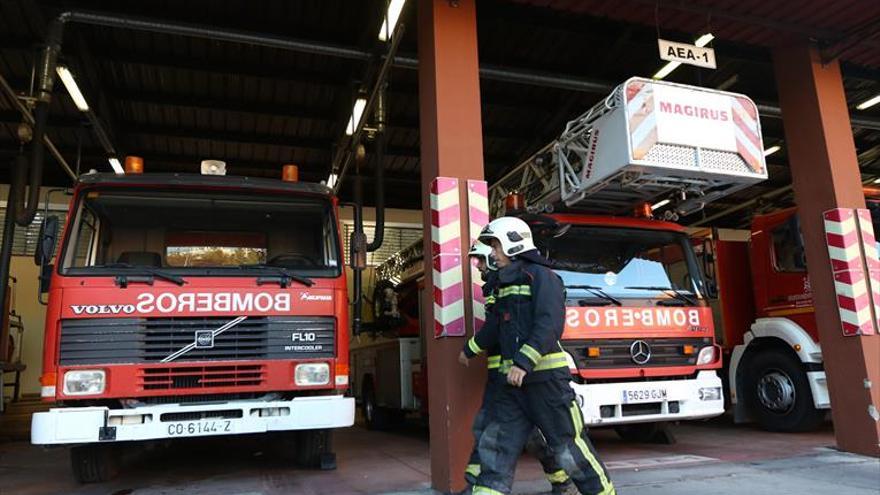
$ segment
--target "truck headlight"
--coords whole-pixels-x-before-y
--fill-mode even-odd
[[[703,401],[714,401],[721,400],[721,387],[709,387],[707,388],[699,388],[699,399]]]
[[[104,393],[106,382],[106,374],[104,370],[73,370],[65,373],[63,381],[63,390],[65,395],[75,396],[82,395],[96,395]]]
[[[697,359],[696,365],[703,365],[713,363],[716,359],[716,350],[714,346],[708,346],[702,348],[699,353]]]
[[[300,386],[323,385],[329,384],[330,378],[329,365],[326,363],[307,363],[297,365],[295,369],[295,384]]]

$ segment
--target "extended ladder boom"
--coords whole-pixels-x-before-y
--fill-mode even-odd
[[[611,214],[627,213],[636,203],[669,200],[670,213],[685,215],[698,211],[710,202],[767,178],[757,107],[748,97],[733,93],[633,77],[616,88],[608,97],[568,123],[559,137],[538,151],[490,187],[490,207],[494,215],[502,214],[506,195],[515,191],[522,194],[530,209],[542,211],[564,208]]]

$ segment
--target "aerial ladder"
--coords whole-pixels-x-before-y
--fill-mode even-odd
[[[664,219],[672,221],[700,210],[707,204],[767,178],[756,106],[748,97],[732,93],[640,78],[631,78],[619,86],[607,97],[568,123],[560,135],[503,176],[490,187],[490,208],[494,217],[505,211],[505,199],[512,193],[518,193],[533,213],[550,213],[561,209],[612,215],[629,214],[635,204],[645,203],[669,205],[662,214]]]

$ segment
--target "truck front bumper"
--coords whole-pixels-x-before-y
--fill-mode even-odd
[[[654,381],[643,381],[591,384],[572,384],[583,412],[585,424],[592,426],[697,419],[714,417],[724,413],[724,404],[721,380],[715,371],[699,371],[695,378],[680,380]]]
[[[302,430],[348,427],[354,424],[354,399],[340,395],[295,398],[291,400],[247,400],[202,404],[169,404],[145,406],[123,409],[112,409],[105,407],[79,407],[53,408],[47,412],[35,413],[32,419],[31,442],[38,445],[75,444],[121,441],[138,441],[184,437],[263,433],[273,431]]]

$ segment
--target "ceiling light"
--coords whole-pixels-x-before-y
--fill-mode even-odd
[[[335,173],[331,173],[328,178],[326,182],[326,186],[331,189],[334,188],[338,180],[338,175]]]
[[[669,75],[673,71],[681,65],[681,62],[669,62],[653,76],[653,79],[662,79]],[[714,39],[714,35],[710,33],[707,33],[700,36],[694,43],[697,47],[704,47]]]
[[[775,145],[765,149],[763,153],[765,157],[773,154],[777,152],[781,149],[781,146],[777,145]]]
[[[378,39],[381,41],[388,41],[391,37],[397,25],[405,0],[391,0],[388,4],[388,8],[378,35]]]
[[[714,35],[710,33],[706,33],[699,37],[694,43],[696,46],[700,47],[704,47],[710,42],[714,39]]]
[[[352,114],[346,128],[346,135],[352,136],[359,125],[367,102],[365,98],[358,98],[355,102],[353,108]]]
[[[662,79],[669,75],[672,71],[679,67],[682,64],[679,62],[668,62],[665,66],[658,71],[653,77],[653,79]]]
[[[860,110],[864,110],[877,104],[880,103],[880,94],[879,94],[857,105],[856,109]]]
[[[876,184],[880,184],[880,178],[875,178],[877,179],[874,179],[873,183]]]
[[[89,110],[89,106],[79,88],[72,74],[66,66],[56,66],[56,71],[71,97],[76,106],[80,111],[85,112]]]
[[[651,206],[651,210],[654,211],[665,206],[671,202],[671,200],[669,199],[665,199],[656,203]]]
[[[109,162],[111,166],[116,174],[124,174],[124,170],[120,162],[117,158],[113,157],[108,159]]]

